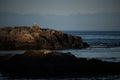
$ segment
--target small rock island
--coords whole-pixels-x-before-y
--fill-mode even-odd
[[[81,38],[80,36],[75,36],[63,33],[62,31],[52,30],[54,29],[44,29],[40,28],[37,24],[32,25],[34,26],[24,26],[8,27],[0,28],[0,50],[15,50],[20,49],[18,50],[23,49],[23,50],[34,49],[54,49],[52,50],[59,49],[79,49],[88,47],[87,43],[84,43]]]

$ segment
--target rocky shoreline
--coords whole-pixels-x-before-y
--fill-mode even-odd
[[[8,55],[0,56],[0,72],[12,74],[10,75],[20,75],[29,76],[38,75],[42,77],[50,77],[61,76],[65,77],[67,76],[72,77],[86,75],[107,75],[120,74],[120,62],[108,62],[95,59],[89,59],[89,60],[85,58],[77,58],[69,52],[67,53],[58,52],[50,50],[31,50],[24,52],[24,54],[17,54],[10,56],[12,55]]]
[[[64,33],[63,32],[51,29],[43,29],[41,28],[36,24],[32,26],[22,26],[12,27],[8,27],[0,28],[0,50],[24,50],[39,49],[37,50],[42,49],[54,49],[52,50],[59,49],[78,49],[85,48],[89,46],[88,44],[83,42],[81,37],[79,36],[75,36]]]
[[[63,32],[51,29],[43,29],[39,27],[39,26],[35,24],[36,25],[30,26],[32,27],[28,26],[10,27],[0,28],[0,50],[28,50],[21,54],[11,54],[1,55],[0,53],[0,72],[4,74],[16,75],[25,76],[32,76],[37,75],[43,77],[54,77],[58,76],[63,77],[69,76],[67,77],[75,77],[85,75],[107,75],[120,74],[120,62],[111,62],[103,61],[95,59],[78,58],[69,52],[66,53],[54,51],[56,50],[63,49],[80,49],[89,47],[89,45],[87,43],[83,42],[81,37],[79,36],[75,36],[64,33]]]

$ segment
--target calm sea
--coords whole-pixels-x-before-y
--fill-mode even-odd
[[[95,58],[108,61],[116,62],[120,62],[120,31],[63,31],[66,33],[74,35],[81,36],[84,42],[87,42],[90,46],[89,48],[80,50],[76,49],[78,50],[73,49],[75,50],[72,49],[70,50],[63,50],[63,52],[70,52],[72,53],[77,57],[93,58]]]
[[[116,62],[120,62],[120,31],[63,31],[66,33],[73,35],[81,36],[84,42],[87,42],[90,46],[89,48],[85,49],[79,49],[81,50],[77,49],[63,50],[61,51],[65,52],[70,52],[76,56],[77,57],[88,58],[88,59],[92,58],[96,58],[104,61]],[[62,80],[119,80],[120,80],[120,75],[105,75],[107,76],[89,77],[73,78],[66,78]],[[7,76],[4,76],[4,75],[0,73],[0,80],[42,80],[40,79],[38,78],[39,79],[33,78],[29,78],[17,79],[19,78],[12,79]],[[24,53],[24,51],[0,51],[0,54],[19,54]],[[51,78],[49,79],[43,78],[41,79],[43,80],[54,80],[52,79],[57,80],[55,79],[60,80],[62,79],[56,78]]]

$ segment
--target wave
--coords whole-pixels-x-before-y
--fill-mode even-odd
[[[120,42],[115,42],[117,43],[111,42],[105,42],[107,43],[103,42],[93,42],[88,44],[91,46],[89,47],[94,48],[109,48],[116,47],[120,47]]]
[[[77,35],[80,36],[84,39],[120,39],[120,36],[117,36],[113,35],[115,36],[107,35],[91,35],[87,34],[89,35]]]
[[[107,58],[101,57],[97,57],[94,59],[98,59],[103,61],[114,62],[120,62],[120,57],[111,57]]]
[[[112,44],[106,43],[93,43],[89,45],[91,46],[89,47],[94,48],[109,48],[116,47],[120,47],[120,42],[119,44],[115,44],[111,43]]]

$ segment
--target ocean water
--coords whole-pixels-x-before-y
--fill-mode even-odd
[[[83,40],[83,42],[87,42],[90,46],[89,48],[85,49],[80,49],[82,50],[77,49],[65,50],[61,50],[64,52],[69,52],[73,53],[76,57],[89,58],[87,59],[91,58],[95,58],[107,61],[116,62],[120,62],[120,31],[63,31],[66,33],[73,35],[81,36]]]
[[[66,33],[74,35],[81,36],[84,42],[86,42],[92,45],[95,44],[93,45],[97,44],[95,45],[100,44],[104,44],[102,45],[111,44],[112,45],[117,44],[115,45],[120,44],[120,31],[63,31]]]
[[[87,58],[89,59],[94,58],[99,59],[105,61],[116,62],[120,62],[120,31],[63,31],[66,33],[73,35],[81,36],[84,42],[87,42],[90,46],[89,48],[83,49],[73,49],[65,50],[61,50],[59,51],[66,52],[70,52],[76,56],[76,57]],[[60,80],[120,80],[120,75],[114,75],[98,76],[87,77],[73,78],[48,78],[50,79],[42,78],[43,79],[39,78],[24,78],[20,79],[18,78],[12,79],[7,76],[6,76],[1,73],[0,74],[0,80],[57,80],[55,79]],[[0,54],[20,54],[24,53],[24,51],[20,51],[18,50],[16,51],[0,51]]]

